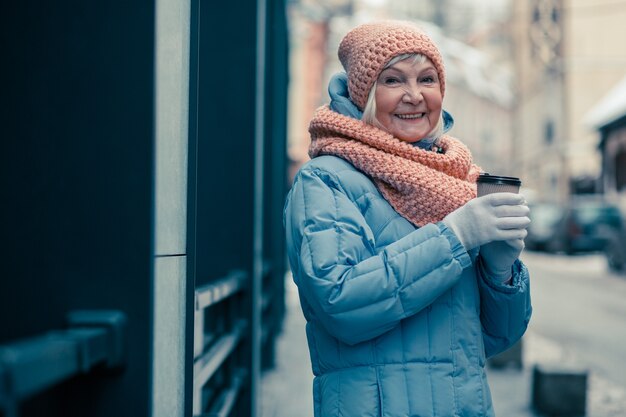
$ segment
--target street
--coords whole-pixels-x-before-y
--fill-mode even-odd
[[[533,306],[533,315],[529,330],[559,346],[563,354],[607,381],[626,389],[626,308],[626,277],[612,274],[607,269],[605,259],[600,255],[561,256],[525,251],[523,258],[531,273],[531,290]]]

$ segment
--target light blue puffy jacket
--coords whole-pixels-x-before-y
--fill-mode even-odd
[[[485,275],[476,251],[467,252],[451,230],[441,223],[427,225],[417,229],[393,210],[368,178],[346,161],[333,156],[320,156],[305,164],[298,173],[288,197],[284,214],[289,259],[307,323],[306,330],[314,376],[315,417],[410,416],[469,417],[494,415],[484,369],[485,358],[503,351],[517,341],[525,331],[531,315],[528,271],[519,260],[515,262],[512,286],[499,284]]]

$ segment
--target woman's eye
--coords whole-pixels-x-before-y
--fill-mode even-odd
[[[385,85],[394,85],[400,82],[397,78],[389,77],[390,78],[385,78],[383,82],[384,82]]]
[[[421,79],[421,82],[426,83],[433,83],[435,82],[435,78],[432,76],[426,76]]]

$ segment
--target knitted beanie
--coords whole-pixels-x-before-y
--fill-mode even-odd
[[[364,24],[352,29],[341,41],[338,52],[339,59],[348,75],[348,88],[351,99],[361,110],[365,107],[370,90],[386,64],[393,58],[399,55],[413,53],[419,53],[430,59],[435,67],[438,75],[442,97],[445,90],[445,75],[443,61],[438,49],[430,38],[418,27],[411,22],[399,21],[384,21]]]

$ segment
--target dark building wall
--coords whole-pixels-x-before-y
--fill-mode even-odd
[[[253,211],[255,155],[256,54],[257,24],[256,7],[242,5],[238,2],[210,2],[199,1],[198,81],[197,124],[197,182],[196,186],[198,201],[196,232],[196,284],[200,285],[215,277],[225,275],[230,269],[241,268],[252,270]]]
[[[149,416],[160,403],[153,400],[153,343],[168,343],[153,336],[154,309],[163,314],[168,310],[155,305],[155,260],[187,259],[184,322],[184,415],[190,415],[193,389],[195,289],[239,269],[249,276],[244,289],[224,305],[207,308],[206,321],[227,332],[233,313],[248,320],[246,332],[234,353],[216,374],[215,389],[227,387],[233,371],[244,369],[246,377],[231,415],[254,416],[258,409],[261,360],[268,367],[272,365],[273,339],[278,332],[283,303],[284,247],[281,217],[286,187],[285,165],[287,74],[287,32],[284,1],[231,3],[191,0],[189,39],[189,136],[177,138],[179,145],[188,140],[188,192],[186,233],[172,233],[186,238],[186,251],[155,248],[155,173],[162,173],[155,159],[155,84],[177,97],[167,78],[155,80],[155,2],[132,3],[115,1],[95,4],[65,0],[48,5],[28,0],[3,7],[0,18],[3,47],[0,173],[3,269],[0,281],[0,346],[65,327],[65,314],[76,309],[116,309],[128,316],[127,367],[115,373],[97,372],[72,378],[19,403],[20,416]]]
[[[204,313],[207,332],[228,331],[238,319],[247,323],[245,336],[235,352],[208,384],[228,386],[232,375],[228,370],[246,368],[246,380],[233,411],[234,415],[257,415],[261,365],[271,367],[273,360],[273,341],[280,328],[282,313],[285,268],[282,223],[282,209],[286,188],[287,36],[285,5],[283,1],[231,2],[210,3],[206,0],[192,1],[192,41],[191,56],[192,78],[190,94],[190,208],[189,273],[193,275],[196,287],[211,283],[235,270],[243,270],[248,278],[245,290]]]
[[[126,2],[113,0],[104,2],[61,1],[57,2],[21,1],[2,6],[0,29],[2,33],[2,93],[0,171],[2,194],[0,213],[2,228],[2,278],[0,282],[0,344],[63,327],[65,314],[72,309],[115,309],[123,311],[128,317],[128,365],[123,373],[92,378],[76,377],[23,403],[21,416],[148,416],[150,368],[153,159],[153,82],[154,6],[152,2]]]

